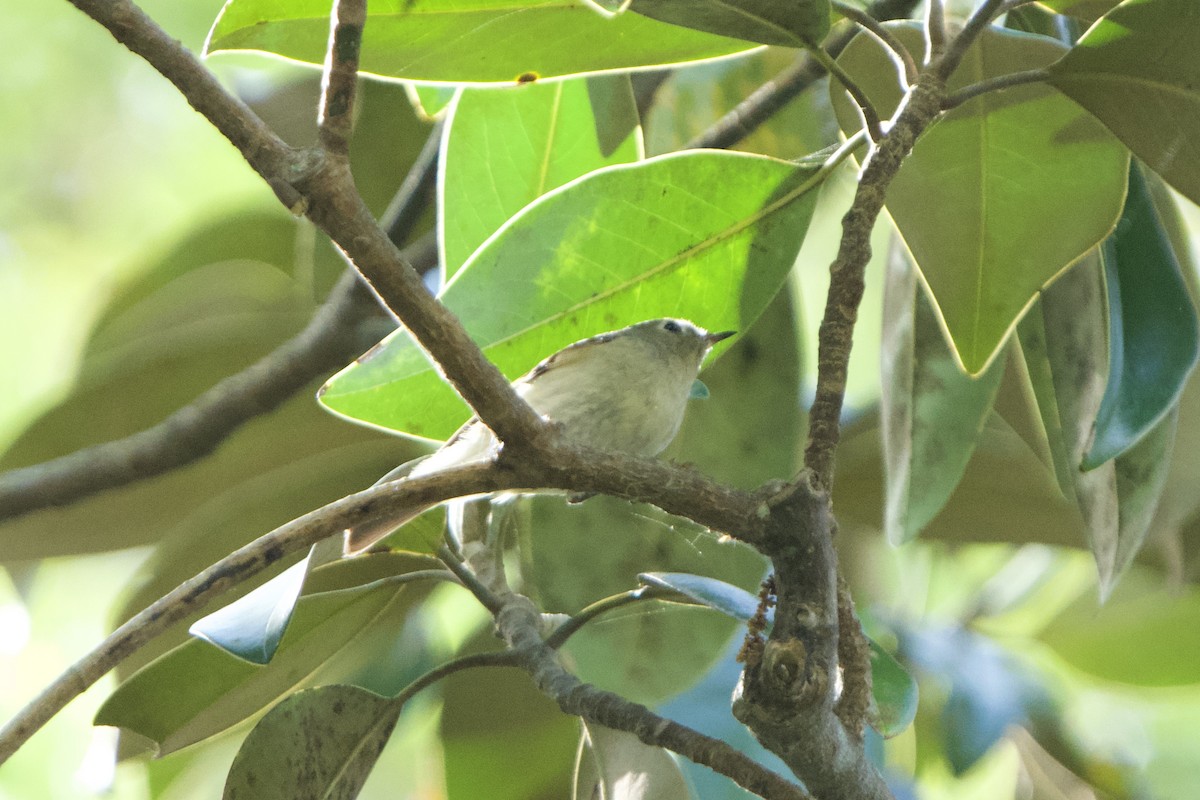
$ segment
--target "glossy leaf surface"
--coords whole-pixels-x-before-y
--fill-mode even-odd
[[[1102,247],[1109,311],[1109,369],[1107,387],[1098,412],[1093,442],[1081,465],[1089,470],[1135,446],[1175,406],[1200,352],[1200,337],[1195,310],[1189,298],[1179,264],[1138,166],[1132,165],[1126,209],[1117,228]]]
[[[634,14],[621,14],[609,19],[576,0],[536,0],[516,8],[502,0],[475,0],[468,4],[450,0],[428,0],[416,4],[397,0],[382,0],[370,3],[360,62],[362,72],[384,77],[435,82],[512,83],[521,78],[553,78],[577,73],[650,67],[729,55],[750,49],[754,44],[662,23]],[[316,65],[323,63],[329,35],[330,5],[322,0],[230,0],[210,31],[205,54],[235,50],[257,50]]]
[[[599,136],[600,119],[594,114],[587,79],[500,88],[463,90],[453,106],[439,169],[440,233],[446,277],[452,277],[476,249],[508,219],[537,197],[597,168],[637,160],[643,155],[635,105],[627,77],[605,77],[603,81],[619,83],[625,91],[613,93],[606,109],[606,124],[625,124],[628,134],[609,151]]]
[[[812,172],[769,158],[700,150],[597,171],[544,196],[523,210],[482,247],[441,295],[486,353],[510,378],[516,378],[546,356],[580,338],[659,316],[684,316],[711,330],[746,329],[775,295],[800,246],[816,198],[807,181]],[[336,413],[413,435],[445,439],[468,415],[466,408],[405,333],[399,333],[333,378],[320,397]],[[505,286],[505,304],[496,303],[495,286]]]
[[[978,373],[987,365],[1037,292],[1111,231],[1120,213],[1127,167],[1127,150],[1087,113],[1049,87],[1032,85],[985,94],[950,111],[919,139],[888,190],[887,206],[934,296],[940,316],[967,372]],[[989,28],[982,33],[949,83],[949,90],[980,80],[1051,63],[1065,51],[1062,45],[1047,37]],[[859,35],[838,59],[861,84],[883,116],[892,114],[902,96],[887,56],[872,38]],[[844,132],[859,128],[858,114],[841,91],[834,91],[835,109]],[[892,30],[913,52],[921,52],[921,34],[917,24],[893,24]]]

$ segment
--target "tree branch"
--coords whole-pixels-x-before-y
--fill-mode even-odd
[[[256,416],[271,411],[318,376],[339,367],[362,351],[356,324],[370,314],[373,306],[369,293],[353,272],[344,274],[325,302],[301,332],[243,372],[229,376],[158,424],[124,438],[85,448],[57,459],[0,474],[0,519],[10,519],[41,508],[66,504],[107,489],[119,487],[189,464],[212,452],[231,433]]]
[[[785,105],[827,74],[821,64],[806,51],[789,67],[761,86],[704,132],[685,145],[685,149],[702,148],[728,148],[747,137]],[[908,16],[919,0],[880,0],[870,6],[867,12],[874,19],[885,20]],[[835,59],[859,31],[853,26],[847,26],[826,40],[825,49]]]
[[[928,0],[924,30],[926,42],[925,64],[930,64],[942,57],[946,46],[946,26],[944,4],[944,0]]]
[[[828,52],[819,46],[810,49],[810,53],[843,88],[850,96],[857,106],[863,119],[865,128],[873,141],[878,141],[883,135],[880,118],[868,96]]]
[[[871,255],[870,234],[883,205],[886,189],[918,136],[940,113],[943,84],[938,75],[931,70],[923,73],[914,89],[907,95],[890,131],[867,158],[851,207],[843,218],[843,234],[835,260],[830,268],[831,280],[824,317],[819,330],[817,387],[810,413],[808,440],[805,449],[805,466],[811,469],[819,486],[827,490],[832,488],[835,450],[840,436],[840,417],[846,384],[848,363],[853,331],[864,288],[863,273]]]
[[[321,107],[318,119],[319,140],[326,153],[335,157],[348,158],[351,133],[360,48],[366,17],[366,0],[334,0],[331,15],[330,35],[323,75]]]
[[[931,68],[943,82],[947,81],[957,68],[967,50],[982,31],[1002,9],[1006,0],[984,0],[975,10],[962,29],[948,44],[942,56],[931,63]]]
[[[812,800],[807,793],[726,743],[655,714],[646,707],[582,682],[559,664],[555,653],[542,638],[539,631],[540,615],[528,599],[511,593],[502,599],[500,608],[496,615],[497,629],[540,690],[556,702],[563,711],[610,728],[631,733],[648,745],[666,748],[728,777],[750,792],[774,800]]]
[[[904,45],[871,14],[850,4],[835,0],[832,4],[834,10],[856,23],[881,43],[892,55],[904,77],[905,85],[911,85],[917,81],[918,68],[912,55]]]
[[[267,181],[287,208],[303,213],[330,236],[426,351],[438,362],[450,383],[503,442],[516,449],[551,437],[548,428],[516,394],[499,370],[485,358],[455,316],[431,296],[416,271],[407,263],[372,216],[356,191],[346,158],[331,158],[322,150],[295,151],[285,145],[243,104],[228,94],[196,59],[128,0],[71,0],[76,6],[107,28],[114,37],[170,80],[187,100],[238,148],[246,160]]]
[[[943,110],[949,110],[988,92],[999,91],[1018,86],[1049,81],[1050,73],[1045,69],[1033,69],[990,78],[967,86],[954,92],[947,94],[942,103]]]

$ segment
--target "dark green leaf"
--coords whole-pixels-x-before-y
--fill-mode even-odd
[[[630,9],[637,13],[679,26],[760,43],[796,48],[811,46],[820,42],[830,28],[830,0],[795,0],[781,3],[776,0],[633,0]]]
[[[918,686],[912,675],[874,640],[869,640],[871,652],[872,691],[877,711],[874,726],[885,739],[899,735],[911,725],[916,715],[919,698]]]
[[[452,107],[442,159],[439,188],[442,257],[447,279],[456,274],[472,253],[508,219],[542,195],[599,167],[635,161],[642,157],[642,146],[632,94],[625,78],[623,104],[610,104],[609,113],[621,119],[605,120],[619,124],[624,120],[627,136],[607,153],[598,133],[599,120],[594,114],[589,88],[591,79],[581,79],[490,89],[464,89]]]
[[[350,800],[357,796],[388,739],[401,709],[396,703],[355,687],[333,685],[302,691],[282,701],[259,722],[244,741],[229,771],[223,797],[227,800]]]
[[[572,797],[576,800],[592,800],[599,797],[609,800],[690,800],[691,795],[683,775],[674,758],[664,749],[644,744],[633,734],[597,725],[590,725],[585,721],[583,725],[583,738],[579,750]]]
[[[518,7],[501,0],[479,0],[467,6],[457,0],[426,0],[418,4],[399,0],[379,0],[370,4],[360,63],[363,72],[384,77],[436,82],[515,82],[524,77],[549,78],[579,73],[665,65],[733,54],[753,47],[747,42],[668,25],[631,13],[607,18],[583,2],[568,0],[533,0]],[[231,0],[214,24],[205,49],[206,54],[234,50],[259,50],[315,65],[323,63],[329,32],[330,5],[322,0]]]
[[[1200,202],[1200,58],[1200,5],[1192,0],[1127,0],[1109,11],[1062,59],[1050,67],[1052,84],[1092,113],[1113,131],[1139,158],[1194,202]]]
[[[897,248],[892,251],[885,293],[881,414],[887,477],[885,531],[891,543],[898,544],[911,540],[940,512],[962,477],[990,411],[1004,370],[1004,359],[996,359],[978,378],[961,371],[952,348],[946,341],[926,291],[918,285],[916,271]]]
[[[810,171],[767,158],[720,152],[691,152],[600,170],[546,195],[522,211],[476,253],[442,295],[487,354],[508,375],[515,378],[553,351],[584,337],[657,316],[685,316],[710,329],[746,329],[776,293],[800,246],[815,200]],[[322,402],[338,413],[412,435],[445,438],[469,415],[466,408],[405,333],[389,337],[379,349],[335,376],[322,393]],[[506,303],[495,303],[497,285],[506,286]]]
[[[950,111],[919,139],[888,190],[887,207],[925,278],[965,369],[974,374],[985,368],[1036,293],[1111,231],[1121,209],[1129,153],[1098,123],[1074,103],[1046,86],[1029,85],[983,95]],[[984,79],[1049,64],[1064,52],[1064,45],[1045,37],[993,28],[984,30],[949,83],[950,90]],[[860,83],[883,116],[890,116],[903,96],[889,57],[871,36],[858,36],[838,59]],[[850,133],[861,126],[857,112],[841,91],[834,91],[835,108],[842,129]],[[920,26],[914,23],[893,24],[892,31],[915,53],[924,46]]]
[[[1032,388],[1061,475],[1063,490],[1075,499],[1083,516],[1088,544],[1097,562],[1102,597],[1109,593],[1143,543],[1166,478],[1174,416],[1163,417],[1137,447],[1115,460],[1085,473],[1078,468],[1089,445],[1104,390],[1096,376],[1103,374],[1107,360],[1105,302],[1102,270],[1097,257],[1089,257],[1048,289],[1019,327],[1019,337]]]
[[[1094,439],[1081,467],[1090,470],[1132,448],[1175,406],[1200,352],[1200,330],[1174,251],[1162,225],[1140,170],[1133,164],[1125,211],[1117,228],[1103,246],[1109,317],[1109,370],[1107,387],[1097,415]]]

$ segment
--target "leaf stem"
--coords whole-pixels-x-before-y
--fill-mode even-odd
[[[860,110],[865,126],[873,141],[879,141],[883,135],[880,118],[872,103],[865,93],[840,65],[825,49],[818,45],[812,45],[808,52],[828,71],[832,78],[836,79],[853,99]]]
[[[430,670],[417,678],[402,689],[392,700],[398,711],[419,692],[446,677],[464,670],[481,667],[519,666],[518,654],[510,650],[471,654],[456,658]]]
[[[954,108],[983,94],[994,91],[1000,91],[1017,86],[1045,82],[1051,77],[1047,69],[1033,69],[990,78],[967,86],[954,92],[947,94],[942,101],[942,110],[948,110]]]
[[[590,604],[556,628],[545,640],[546,644],[553,649],[557,650],[575,633],[579,631],[583,626],[597,617],[608,612],[643,600],[654,599],[652,592],[646,591],[652,587],[644,586],[605,598]]]
[[[932,63],[942,57],[946,47],[946,29],[944,5],[944,0],[928,0],[924,29],[926,42],[925,64]]]
[[[917,81],[918,68],[912,55],[904,45],[874,17],[865,11],[840,0],[833,0],[832,6],[836,11],[857,24],[880,42],[892,55],[904,77],[905,85],[911,85]]]
[[[937,76],[943,81],[948,80],[960,63],[967,50],[983,30],[1002,9],[1006,0],[984,0],[976,9],[960,32],[950,41],[940,59],[936,59],[931,62],[932,68]]]

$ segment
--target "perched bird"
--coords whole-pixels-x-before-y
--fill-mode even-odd
[[[715,343],[734,335],[733,331],[711,333],[685,320],[667,318],[647,321],[578,341],[553,354],[512,384],[515,390],[537,413],[560,426],[563,436],[572,443],[641,456],[653,456],[663,451],[678,431],[702,361]],[[429,455],[407,463],[387,474],[380,482],[420,476],[493,458],[499,445],[495,435],[475,417],[462,426],[441,448]],[[343,550],[348,554],[360,552],[427,509],[423,507],[405,511],[388,520],[347,531]]]

